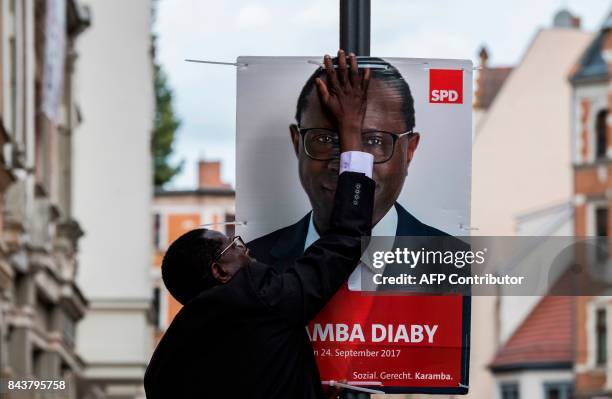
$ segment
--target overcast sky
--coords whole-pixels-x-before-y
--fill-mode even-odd
[[[157,20],[154,27],[159,36],[157,56],[168,74],[170,84],[175,94],[175,109],[183,122],[175,144],[175,159],[186,160],[183,172],[172,181],[169,188],[187,188],[196,186],[196,163],[199,158],[223,160],[223,179],[234,184],[235,86],[235,67],[186,63],[185,58],[234,62],[239,55],[321,55],[338,51],[338,0],[271,0],[265,1],[229,0],[223,1],[201,0],[159,0]],[[551,25],[553,16],[561,7],[566,7],[581,18],[583,30],[596,31],[611,8],[610,0],[515,0],[511,2],[495,0],[372,0],[372,24],[371,55],[376,56],[452,58],[470,58],[477,64],[477,54],[481,45],[487,45],[492,65],[512,65],[518,62],[537,30]]]

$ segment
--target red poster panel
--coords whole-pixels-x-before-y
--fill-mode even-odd
[[[468,386],[469,348],[470,298],[459,296],[412,296],[369,293],[348,290],[345,285],[308,327],[308,333],[313,344],[322,382],[346,380],[348,384],[367,387],[391,393],[432,393],[465,394]]]

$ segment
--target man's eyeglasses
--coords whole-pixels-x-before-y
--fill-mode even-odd
[[[246,251],[247,247],[246,245],[240,236],[235,236],[230,243],[230,244],[225,247],[215,258],[213,262],[213,263],[218,262],[225,253],[230,249],[234,247],[235,247],[242,251]]]
[[[308,157],[314,160],[323,161],[329,161],[340,157],[340,152],[339,137],[337,132],[333,130],[324,128],[305,128],[297,127],[302,138],[304,148]],[[390,132],[376,130],[378,131],[363,131],[362,135],[363,151],[373,155],[375,164],[387,162],[393,155],[396,142],[405,135],[410,137],[414,134],[413,130],[398,134]]]

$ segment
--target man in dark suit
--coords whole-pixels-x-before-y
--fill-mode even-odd
[[[397,202],[420,139],[419,133],[414,131],[415,123],[414,101],[409,86],[395,67],[379,58],[359,57],[359,64],[369,66],[372,72],[363,127],[364,148],[375,155],[374,176],[376,187],[373,220],[373,236],[447,236],[447,234],[421,222]],[[270,233],[248,243],[251,253],[258,259],[283,270],[299,257],[307,247],[319,237],[328,227],[327,221],[332,208],[332,195],[339,166],[339,151],[331,146],[337,138],[332,120],[322,105],[314,83],[326,73],[321,67],[308,80],[299,95],[295,118],[297,123],[290,126],[290,135],[298,161],[299,177],[313,209],[297,223]],[[325,143],[330,143],[327,153]]]
[[[349,59],[351,73],[342,70],[336,78],[329,56],[324,59],[329,73],[328,86],[320,79],[317,84],[321,98],[339,131],[342,162],[332,195],[333,205],[326,231],[290,268],[280,273],[272,267],[253,259],[239,237],[231,239],[220,233],[202,229],[191,231],[177,239],[169,248],[162,263],[162,275],[169,292],[184,305],[173,321],[157,347],[145,374],[145,389],[148,398],[258,398],[267,399],[322,398],[323,394],[312,348],[305,327],[347,279],[359,261],[362,250],[362,239],[371,233],[375,183],[371,180],[374,156],[362,151],[361,128],[365,111],[369,71],[358,72],[355,57]],[[346,66],[343,53],[341,64]]]

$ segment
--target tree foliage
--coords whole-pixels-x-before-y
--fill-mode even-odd
[[[154,61],[154,80],[155,102],[155,111],[154,128],[152,136],[153,180],[155,186],[158,187],[163,185],[171,180],[176,175],[180,172],[183,166],[183,160],[179,161],[174,165],[169,161],[173,151],[173,145],[177,131],[181,123],[174,111],[173,104],[173,93],[168,83],[167,77],[162,67],[156,59],[156,54],[155,50],[157,39],[155,35],[152,35],[152,50]],[[156,5],[154,2],[153,16],[155,19]]]
[[[180,125],[180,121],[174,112],[172,101],[174,95],[168,85],[165,73],[160,65],[156,63],[154,69],[155,99],[156,103],[154,127],[152,140],[152,144],[154,175],[154,182],[155,186],[161,186],[169,181],[182,170],[183,160],[174,165],[171,164],[169,159],[172,154],[174,140],[178,129]]]

